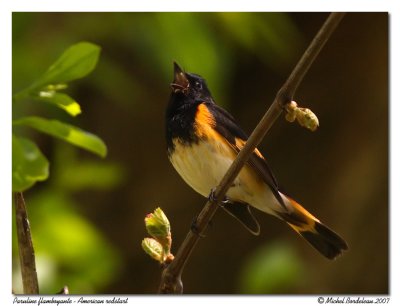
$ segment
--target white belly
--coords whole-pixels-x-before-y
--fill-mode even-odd
[[[201,141],[197,144],[193,144],[190,146],[184,145],[177,141],[175,141],[175,152],[171,155],[170,160],[176,170],[181,176],[187,184],[197,192],[205,197],[209,197],[210,191],[218,185],[232,163],[236,155],[231,149],[220,144]],[[257,176],[253,170],[246,166],[241,171],[235,180],[233,186],[228,190],[227,194],[228,198],[237,201],[245,202],[267,213],[271,213],[272,209],[279,208],[280,204],[277,201],[267,185]]]

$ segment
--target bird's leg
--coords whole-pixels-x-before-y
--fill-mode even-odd
[[[199,231],[197,224],[197,220],[198,216],[196,216],[193,220],[191,226],[191,231],[195,234],[202,238],[206,237],[202,234]],[[215,192],[216,188],[212,188],[208,197],[208,200],[213,203],[214,203],[217,201],[217,197],[215,196]],[[220,207],[224,207],[225,205],[229,203],[229,201],[227,197],[223,197],[225,198],[218,204]],[[208,224],[208,226],[212,226],[212,222],[210,221]]]
[[[196,216],[193,220],[191,226],[191,230],[194,234],[199,236],[201,238],[207,237],[206,236],[200,233],[197,224],[197,220],[198,216]],[[208,197],[208,199],[210,202],[215,203],[217,202],[217,198],[215,194],[215,192],[216,188],[212,188]],[[229,199],[227,197],[223,197],[225,198],[219,203],[218,202],[219,207],[223,207],[227,204],[229,203]],[[208,224],[208,226],[212,227],[212,223],[211,220]]]

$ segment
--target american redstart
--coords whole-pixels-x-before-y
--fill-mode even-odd
[[[208,197],[212,189],[218,185],[248,138],[231,114],[215,103],[204,79],[198,75],[185,72],[174,62],[174,79],[171,85],[172,91],[166,113],[166,133],[168,156],[173,166],[187,184],[204,197]],[[223,204],[223,209],[239,220],[252,234],[259,235],[260,228],[250,209],[250,206],[281,219],[304,238],[325,257],[333,259],[348,249],[347,243],[337,234],[326,226],[294,200],[279,191],[277,182],[265,159],[258,149],[256,148],[226,194],[226,199]]]

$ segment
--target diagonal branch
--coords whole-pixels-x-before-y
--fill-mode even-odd
[[[28,218],[25,203],[22,192],[15,192],[16,225],[18,241],[18,246],[21,269],[21,272],[23,284],[23,290],[24,294],[39,294],[39,290],[37,274],[36,270],[35,257],[31,234],[29,221]]]
[[[286,104],[291,102],[296,91],[300,83],[322,48],[343,17],[345,13],[331,13],[307,49],[286,81],[278,92],[272,104],[267,111],[250,136],[246,144],[240,152],[215,190],[213,200],[208,200],[204,207],[198,216],[196,221],[197,235],[190,231],[180,247],[174,259],[164,270],[162,274],[159,290],[160,293],[183,293],[183,287],[181,277],[182,271],[201,235],[205,230],[218,208],[226,193],[253,151],[260,142],[282,112]]]

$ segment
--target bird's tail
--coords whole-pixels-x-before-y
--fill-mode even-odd
[[[311,245],[323,255],[329,259],[333,259],[342,253],[342,251],[348,249],[347,243],[340,236],[323,224],[315,217],[299,204],[295,201],[287,196],[282,195],[288,207],[288,212],[279,212],[279,216],[292,228],[311,244]]]

